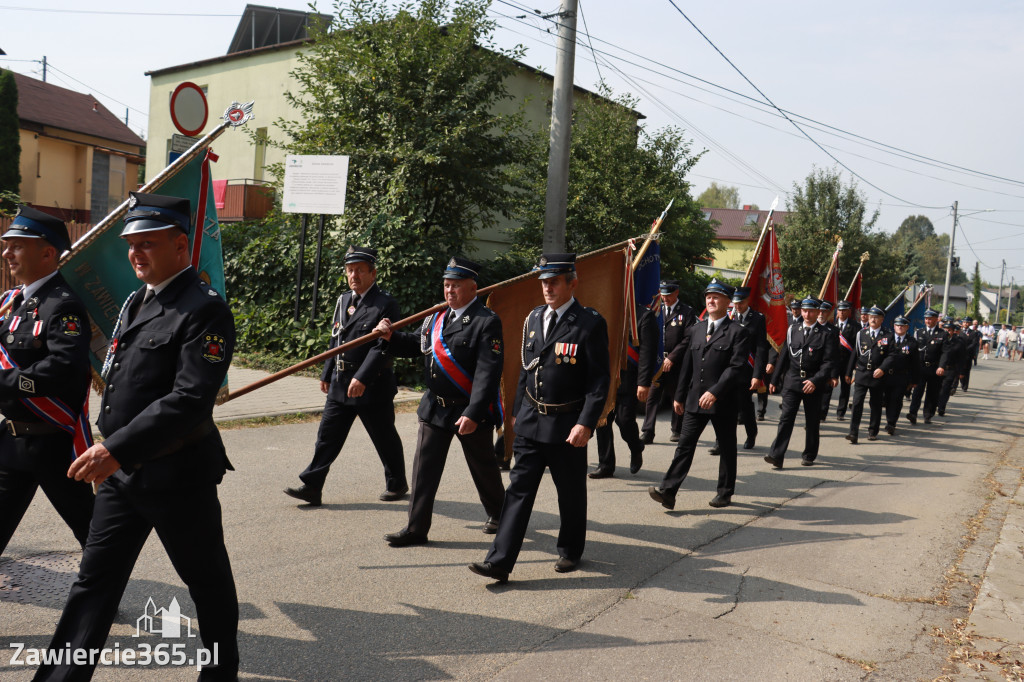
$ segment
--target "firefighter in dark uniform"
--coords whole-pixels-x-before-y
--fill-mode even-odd
[[[79,544],[85,546],[93,508],[93,494],[88,484],[68,478],[65,473],[73,458],[91,444],[87,405],[90,376],[89,346],[91,335],[86,309],[56,268],[61,254],[71,246],[68,232],[62,220],[23,205],[3,237],[3,255],[13,277],[25,285],[6,294],[2,301],[12,305],[0,322],[0,366],[0,408],[6,421],[0,425],[0,555],[4,551],[39,486],[72,531]]]
[[[230,464],[212,416],[215,399],[224,382],[235,343],[234,321],[226,302],[192,269],[188,235],[191,229],[189,200],[132,192],[122,235],[128,242],[128,256],[138,278],[147,284],[126,300],[114,329],[103,372],[106,384],[97,425],[105,438],[74,461],[67,475],[99,486],[89,535],[80,568],[49,649],[94,650],[103,647],[137,557],[153,529],[194,602],[204,648],[217,654],[216,664],[202,668],[199,680],[235,680],[238,672],[238,604],[230,563],[225,546],[217,488]],[[41,666],[36,680],[89,679],[96,662],[88,666]]]
[[[868,440],[876,440],[880,428],[882,413],[885,407],[884,378],[894,364],[893,353],[895,344],[892,333],[881,327],[885,312],[878,305],[868,309],[868,326],[862,329],[855,338],[854,349],[845,373],[845,380],[853,385],[850,430],[845,438],[855,445],[859,438],[859,428],[862,416],[865,398],[867,396],[870,409],[868,431]]]
[[[942,377],[942,381],[937,402],[937,411],[940,416],[944,416],[946,407],[950,398],[963,375],[963,367],[969,361],[965,344],[958,334],[958,327],[952,318],[946,317],[943,321],[943,326],[948,335],[943,344],[943,350],[936,373]]]
[[[752,374],[748,359],[752,350],[751,329],[726,316],[726,309],[734,293],[733,287],[712,279],[705,291],[707,318],[691,326],[682,342],[683,350],[679,380],[674,400],[674,410],[683,416],[683,428],[673,459],[659,487],[649,487],[649,495],[667,509],[674,509],[677,492],[691,467],[698,440],[710,420],[713,426],[719,450],[719,471],[716,496],[708,503],[713,507],[729,506],[734,493],[737,469],[737,395],[741,390],[746,403],[750,403],[748,391]]]
[[[665,357],[661,369],[661,374],[650,392],[645,405],[645,419],[642,427],[641,438],[645,444],[651,444],[654,439],[658,411],[664,394],[670,397],[674,395],[679,373],[678,364],[680,358],[677,349],[688,327],[696,321],[693,308],[679,300],[678,290],[679,286],[677,280],[665,280],[660,283],[659,290],[662,300]],[[681,418],[672,411],[670,441],[674,442],[678,441]]]
[[[384,333],[382,346],[388,355],[399,357],[425,357],[425,390],[418,409],[419,428],[412,470],[412,484],[408,523],[404,529],[384,536],[391,546],[399,547],[426,543],[435,499],[453,437],[461,442],[468,468],[487,517],[483,529],[485,533],[495,533],[504,497],[504,488],[498,463],[493,454],[493,431],[502,421],[498,400],[503,361],[503,340],[501,319],[476,297],[480,265],[465,258],[451,258],[443,274],[443,289],[448,308],[425,319],[418,333],[391,332],[391,320],[385,318],[376,328]]]
[[[837,363],[841,375],[844,375],[854,348],[856,335],[862,328],[859,322],[852,319],[852,305],[849,301],[843,300],[836,305],[836,326],[839,333]],[[841,376],[839,384],[840,392],[839,401],[836,408],[836,416],[838,420],[844,420],[849,402],[851,385],[845,381],[845,376]]]
[[[918,412],[923,398],[923,415],[925,424],[930,423],[937,407],[942,384],[942,375],[937,373],[948,333],[938,325],[939,315],[937,311],[929,308],[924,312],[925,327],[916,330],[914,336],[918,346],[919,372],[919,379],[912,393],[907,418],[911,424],[916,424]]]
[[[801,323],[789,326],[787,337],[779,352],[779,364],[776,368],[770,387],[773,393],[781,392],[781,401],[779,423],[777,435],[765,460],[778,470],[782,468],[794,426],[797,412],[802,402],[804,408],[806,437],[801,463],[806,466],[812,465],[818,455],[820,427],[820,392],[831,380],[834,361],[834,346],[823,328],[816,323],[820,302],[814,298],[804,298],[801,303]]]
[[[968,317],[963,321],[960,335],[964,342],[967,359],[963,366],[963,375],[960,380],[959,385],[965,392],[968,391],[971,372],[973,367],[977,362],[980,344],[981,334],[972,324],[972,319]]]
[[[557,572],[576,571],[585,546],[587,507],[586,473],[587,465],[586,448],[604,408],[610,384],[607,322],[597,311],[583,306],[573,297],[577,286],[574,254],[542,254],[537,267],[546,304],[534,309],[525,319],[522,331],[522,367],[514,403],[515,463],[511,471],[496,537],[484,561],[470,564],[469,570],[504,583],[515,565],[525,537],[532,509],[545,469],[549,469],[557,494],[561,524],[556,543],[559,558],[554,567]]]
[[[394,397],[397,391],[392,359],[386,356],[380,343],[366,343],[327,359],[321,375],[320,389],[327,395],[311,463],[299,476],[303,485],[297,488],[285,488],[285,493],[312,506],[320,506],[322,499],[322,492],[330,467],[339,455],[357,416],[366,430],[384,467],[385,491],[378,497],[382,501],[395,501],[404,498],[408,492],[403,447],[395,426]],[[368,247],[350,246],[344,258],[347,281],[351,290],[339,296],[335,309],[329,348],[333,348],[371,333],[382,319],[400,319],[398,302],[376,284],[377,250]]]
[[[630,474],[636,474],[642,468],[644,444],[641,438],[636,416],[638,402],[646,403],[657,367],[658,335],[658,324],[654,312],[646,307],[638,305],[636,310],[639,340],[634,344],[631,339],[626,340],[625,357],[620,369],[620,382],[616,392],[616,403],[606,422],[598,426],[595,433],[598,452],[598,467],[587,476],[593,479],[614,477],[615,467],[614,436],[612,428],[612,420],[618,426],[620,434],[630,451]]]
[[[737,389],[736,396],[739,422],[744,425],[746,438],[742,449],[749,450],[755,446],[758,431],[752,393],[756,397],[758,389],[764,385],[768,354],[771,347],[767,339],[766,320],[763,314],[749,307],[750,287],[737,287],[732,296],[733,307],[728,316],[748,330],[750,345],[745,367],[747,374]],[[717,439],[710,453],[716,456],[721,454]]]
[[[842,368],[839,363],[841,345],[839,341],[839,328],[831,321],[832,305],[829,301],[822,301],[819,311],[818,323],[826,329],[834,345],[834,356],[837,360],[833,365],[833,375],[830,382],[822,392],[821,399],[821,421],[826,421],[827,415],[832,397],[834,388],[841,383]]]
[[[916,340],[909,333],[909,319],[904,316],[899,316],[894,321],[894,346],[892,350],[893,363],[887,370],[884,378],[885,394],[886,432],[893,436],[902,409],[904,396],[908,389],[913,389],[919,381],[920,368],[919,349]]]
[[[767,406],[768,396],[770,392],[770,384],[779,360],[779,350],[770,345],[768,351],[767,362],[765,370],[766,377],[765,380],[768,385],[769,390],[758,394],[758,403],[759,403],[757,415],[759,421],[763,421],[765,416]],[[802,317],[800,311],[801,299],[792,299],[788,306],[790,310],[790,316],[787,320],[790,327],[802,321]]]

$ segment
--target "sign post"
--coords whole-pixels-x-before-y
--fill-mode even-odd
[[[286,160],[282,207],[283,212],[303,214],[299,248],[299,260],[297,268],[295,322],[299,317],[305,238],[309,214],[319,214],[317,245],[314,267],[313,298],[311,320],[315,320],[317,312],[318,283],[325,222],[325,215],[340,215],[344,212],[349,156],[287,155]]]

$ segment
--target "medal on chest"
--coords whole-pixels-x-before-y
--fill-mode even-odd
[[[578,344],[564,343],[560,342],[554,344],[554,349],[556,357],[555,360],[556,364],[560,364],[564,362],[571,364],[576,364],[577,359],[576,356],[578,348]]]

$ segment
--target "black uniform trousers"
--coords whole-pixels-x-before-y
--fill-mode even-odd
[[[614,435],[612,429],[612,420],[617,425],[622,438],[629,448],[631,455],[638,455],[642,453],[644,448],[636,418],[637,400],[635,386],[627,386],[617,391],[615,406],[606,423],[595,430],[597,445],[599,468],[615,469],[616,463],[614,445]]]
[[[765,390],[757,394],[757,401],[758,405],[757,410],[757,414],[758,418],[764,418],[766,412],[768,401],[768,390]],[[767,377],[766,382],[770,381],[770,377]]]
[[[411,532],[426,537],[431,526],[433,506],[453,437],[457,437],[461,443],[469,470],[480,499],[487,515],[497,519],[501,513],[504,496],[504,487],[497,461],[494,456],[491,424],[480,423],[472,433],[461,435],[421,421],[418,430],[416,455],[413,462],[411,496],[407,529]]]
[[[754,405],[754,396],[745,385],[737,391],[737,395],[739,410],[739,422],[743,424],[747,439],[752,440],[756,438],[758,431]]]
[[[923,398],[924,405],[923,416],[929,420],[934,414],[937,406],[943,378],[935,373],[935,367],[927,367],[922,370],[922,379],[914,388],[908,410],[909,415],[916,418]]]
[[[1,438],[17,438],[25,440],[20,445],[33,454],[38,450],[39,460],[26,469],[8,466],[0,466],[0,555],[4,551],[34,497],[37,488],[41,488],[55,509],[71,530],[80,545],[85,546],[93,511],[94,498],[90,485],[67,477],[66,472],[72,461],[72,437],[61,434],[16,437],[4,433]]]
[[[327,396],[319,428],[312,461],[299,477],[305,485],[320,491],[323,487],[330,467],[339,455],[354,421],[358,417],[366,430],[384,467],[386,490],[396,492],[408,490],[402,442],[395,427],[395,415],[392,401],[353,406],[344,404]]]
[[[806,432],[805,445],[802,456],[813,461],[818,454],[820,435],[820,420],[821,398],[817,391],[806,395],[800,390],[782,390],[778,432],[770,450],[770,456],[781,463],[784,459],[794,427],[797,413],[801,404],[803,404],[806,424],[805,428]]]
[[[959,379],[959,369],[951,368],[946,370],[946,374],[942,376],[942,380],[936,407],[939,412],[944,412],[948,403],[950,396],[955,392]]]
[[[657,416],[663,396],[666,392],[670,398],[675,395],[679,374],[678,363],[675,363],[670,371],[662,374],[652,387],[645,405],[645,417],[642,428],[643,433],[655,434]],[[671,426],[671,433],[676,434],[680,433],[682,421],[682,416],[678,415],[672,409],[670,400]]]
[[[719,451],[719,471],[717,489],[718,495],[729,496],[734,495],[737,472],[737,435],[736,413],[733,409],[712,414],[687,412],[683,416],[682,429],[673,459],[663,479],[661,487],[674,496],[684,480],[691,466],[699,438],[710,420],[714,430]],[[745,395],[745,402],[752,406],[749,395]]]
[[[895,427],[899,419],[903,406],[906,389],[908,382],[908,378],[904,375],[904,380],[895,385],[887,385],[884,390],[885,410],[887,426],[891,426]]]
[[[235,680],[238,668],[237,632],[239,616],[235,586],[223,535],[220,506],[215,483],[210,483],[179,490],[136,490],[111,477],[100,486],[96,498],[93,522],[78,576],[71,588],[67,602],[51,643],[51,648],[101,649],[104,645],[135,563],[151,531],[155,530],[176,571],[189,590],[196,612],[203,646],[212,653],[216,644],[218,669],[203,670],[200,680]],[[95,666],[43,666],[37,671],[35,680],[89,680]]]
[[[969,389],[970,377],[973,365],[977,363],[977,357],[975,354],[973,357],[969,357],[962,368],[963,376],[959,379],[960,387],[965,391]]]
[[[847,411],[850,399],[851,385],[846,383],[844,378],[840,377],[839,386],[839,399],[836,408],[836,413],[837,419],[842,419],[845,415]]]
[[[834,389],[830,384],[827,387],[816,392],[820,393],[821,405],[820,418],[823,419],[827,416],[833,394]]]
[[[869,414],[868,435],[877,435],[880,425],[882,412],[885,405],[885,389],[881,384],[874,386],[869,386],[853,383],[853,390],[850,429],[850,433],[857,436],[862,419],[865,397],[867,396],[870,410]]]
[[[515,463],[510,473],[510,482],[506,491],[498,532],[485,560],[501,570],[511,572],[521,550],[536,497],[545,469],[550,469],[551,478],[557,492],[560,521],[560,528],[556,544],[558,555],[578,562],[585,546],[587,503],[586,477],[587,465],[586,448],[576,448],[566,442],[556,443],[545,443],[517,436],[514,443]]]

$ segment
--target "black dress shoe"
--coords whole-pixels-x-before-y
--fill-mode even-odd
[[[560,557],[556,562],[554,568],[555,571],[561,573],[574,572],[578,567],[578,560],[570,559],[566,557]]]
[[[841,421],[845,419],[845,411],[841,411],[837,410],[836,415],[837,420]]]
[[[766,455],[764,458],[764,461],[772,465],[776,469],[783,469],[783,460],[774,458],[770,455]]]
[[[709,505],[716,508],[728,507],[731,503],[731,495],[725,495],[719,494],[709,502]]]
[[[286,488],[283,492],[292,497],[303,501],[312,506],[321,506],[322,502],[322,491],[306,485],[303,485],[298,488]]]
[[[714,456],[720,456],[721,453],[719,448],[718,445],[714,445],[709,451],[709,455]]]
[[[653,443],[654,439],[654,433],[646,431],[641,433],[641,440],[645,445]]]
[[[479,575],[493,579],[500,583],[506,583],[508,579],[509,573],[500,569],[489,562],[475,562],[468,565],[469,570]]]
[[[924,419],[924,424],[930,424],[933,417],[927,416]]]
[[[643,463],[642,453],[639,452],[631,455],[631,460],[629,469],[630,473],[634,475],[638,473],[642,467]]]
[[[661,504],[665,508],[670,510],[674,509],[675,503],[675,496],[670,494],[662,488],[651,486],[648,491],[651,498]]]
[[[755,445],[756,437],[748,437],[745,441],[743,445],[743,449],[748,450],[752,449]]]
[[[804,466],[811,466],[814,464],[814,460],[806,457],[803,457],[801,461],[801,465]]]
[[[594,471],[589,473],[588,477],[592,479],[597,479],[610,478],[614,476],[614,469],[610,468],[600,467]]]
[[[409,491],[408,487],[405,487],[398,491],[393,491],[385,490],[379,497],[379,501],[397,501],[403,499],[407,495]]]
[[[891,424],[887,424],[885,428],[886,433],[889,435],[893,435],[895,430],[895,426]]]
[[[764,421],[766,415],[762,412],[758,412],[757,415],[757,421]]]
[[[938,415],[941,416],[945,416],[945,410],[943,409],[939,410],[938,411]]]
[[[825,422],[827,419],[827,414],[824,413],[820,415],[820,422]]]
[[[676,433],[672,432],[670,436],[669,441],[673,443],[679,442],[680,438],[680,433]]]
[[[916,425],[917,421],[917,419],[916,415],[908,414],[906,417],[909,422],[913,425]]]
[[[393,547],[401,547],[426,544],[428,541],[426,536],[414,533],[406,528],[395,533],[385,534],[384,539]]]
[[[868,440],[871,441],[875,441],[879,438],[878,437],[877,433],[871,433],[869,432],[868,436]]]
[[[496,534],[498,529],[499,523],[498,518],[494,517],[489,517],[483,526],[483,533],[488,534]]]
[[[848,435],[844,437],[852,444],[857,444],[858,442],[858,436],[853,434],[848,434]]]

